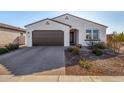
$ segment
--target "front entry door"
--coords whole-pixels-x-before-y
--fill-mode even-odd
[[[70,44],[73,45],[75,44],[75,36],[74,32],[70,32]]]

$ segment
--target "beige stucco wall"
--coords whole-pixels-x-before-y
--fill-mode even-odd
[[[43,21],[42,21],[31,25],[26,27],[26,39],[27,37],[26,41],[26,45],[29,47],[33,46],[32,45],[32,31],[37,30],[52,30],[50,31],[55,30],[59,30],[64,31],[64,46],[68,46],[71,44],[69,43],[70,37],[69,39],[70,35],[69,36],[70,31],[69,33],[70,27],[56,22],[52,21],[48,19]],[[47,24],[48,21],[49,24]]]
[[[24,42],[24,38],[22,39],[22,36],[21,39],[19,38],[20,37],[20,32],[19,31],[11,30],[10,29],[0,28],[0,46],[5,46],[6,44],[9,44],[9,43],[18,43],[19,40],[20,42]],[[24,36],[26,36],[24,35]],[[22,40],[21,40],[22,39]]]
[[[65,16],[61,16],[54,19],[55,20],[68,24],[72,26],[72,28],[77,29],[78,29],[79,33],[79,37],[78,41],[79,39],[79,44],[86,45],[87,45],[86,40],[85,42],[86,38],[86,30],[89,29],[94,30],[98,29],[99,31],[99,37],[101,41],[106,42],[106,27],[104,26],[99,25],[95,23],[84,20],[81,19],[70,15],[63,15]],[[64,18],[68,17],[68,20]]]

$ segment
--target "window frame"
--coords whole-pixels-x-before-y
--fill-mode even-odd
[[[99,40],[99,30],[97,29],[96,29],[92,30],[93,35],[92,33],[92,39],[95,40]],[[97,31],[97,39],[94,39],[94,31]]]
[[[99,34],[100,30],[98,29],[86,29],[85,33],[86,33],[85,37],[85,41],[93,41],[91,40],[95,41],[99,41],[100,39],[99,38]],[[87,31],[90,30],[91,32],[91,39],[87,39]],[[97,30],[98,32],[98,39],[94,39],[94,31]]]
[[[88,29],[86,31],[86,40],[91,40],[92,39],[92,30]],[[89,33],[87,33],[88,30],[91,31],[90,36],[91,34],[90,38],[91,36],[91,39],[87,39],[87,35],[89,35]]]

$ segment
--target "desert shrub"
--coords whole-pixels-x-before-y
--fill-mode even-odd
[[[72,54],[75,55],[79,55],[80,50],[79,49],[78,47],[74,47],[72,51]]]
[[[68,49],[67,47],[67,51],[73,54],[74,55],[79,55],[80,50],[79,49],[78,47],[69,47]]]
[[[8,52],[9,51],[5,48],[0,48],[0,54],[3,54]]]
[[[82,45],[80,44],[76,44],[76,47],[81,48],[82,48]]]
[[[107,48],[104,42],[96,42],[92,41],[88,43],[88,48],[91,49],[98,48],[99,49],[103,49]]]
[[[92,53],[96,55],[97,56],[101,56],[103,53],[100,49],[96,48],[95,47],[92,51]]]
[[[68,47],[67,50],[68,52],[72,52],[73,50],[73,48],[72,47]]]
[[[88,60],[84,59],[80,59],[79,64],[79,66],[83,68],[88,70],[88,68],[89,70],[91,66],[92,66],[90,62]]]
[[[94,48],[103,49],[107,48],[106,47],[106,45],[102,42],[98,42],[100,43],[96,43],[94,46]]]
[[[19,48],[19,45],[17,44],[9,44],[5,46],[6,48],[7,49],[9,50],[7,51],[11,51]]]

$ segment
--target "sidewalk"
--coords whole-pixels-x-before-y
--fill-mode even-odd
[[[0,82],[124,82],[124,76],[74,76],[60,75],[34,75],[20,76],[6,75],[0,75]]]

